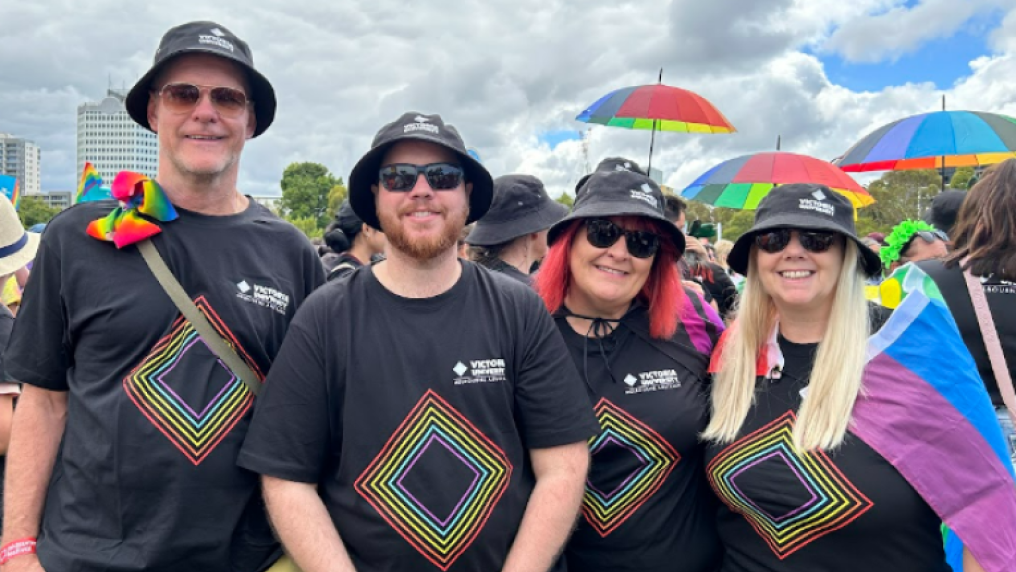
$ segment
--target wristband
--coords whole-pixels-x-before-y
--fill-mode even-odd
[[[6,543],[0,550],[0,566],[7,564],[8,561],[18,556],[36,553],[36,547],[37,543],[35,538],[26,538]]]

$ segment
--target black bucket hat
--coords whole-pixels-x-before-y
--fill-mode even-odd
[[[467,244],[483,246],[491,246],[505,243],[522,236],[548,229],[568,214],[568,208],[549,197],[542,182],[534,176],[513,174],[500,177],[494,180],[494,196],[491,206],[486,215],[478,221],[466,239]]]
[[[681,230],[664,216],[663,206],[664,198],[659,186],[647,176],[628,170],[617,171],[596,171],[589,177],[577,198],[572,211],[569,215],[550,228],[548,235],[548,244],[552,245],[571,222],[577,219],[623,216],[642,216],[658,221],[667,231],[679,254],[683,253],[685,246],[685,237]]]
[[[247,44],[223,26],[209,21],[196,21],[174,27],[165,33],[155,54],[152,67],[132,88],[128,94],[125,103],[129,115],[137,123],[148,130],[152,130],[148,122],[147,111],[152,81],[168,62],[178,56],[188,53],[208,53],[236,62],[243,68],[247,75],[251,91],[249,98],[253,102],[256,124],[253,137],[257,137],[269,127],[274,119],[277,104],[274,91],[269,81],[254,68],[252,52]]]
[[[430,115],[407,111],[398,119],[382,127],[376,135],[369,150],[354,166],[349,179],[349,199],[357,215],[368,225],[380,230],[380,223],[377,216],[375,197],[370,186],[378,184],[381,162],[386,152],[396,143],[406,140],[417,140],[431,143],[447,149],[456,154],[465,173],[465,180],[473,184],[470,196],[470,207],[467,224],[474,222],[484,216],[490,207],[493,194],[493,182],[490,174],[480,162],[468,154],[462,138],[454,126],[445,124],[439,114]]]
[[[620,157],[610,157],[602,160],[595,169],[594,172],[605,172],[628,171],[644,175],[648,174],[641,168],[639,164],[634,161]],[[576,197],[580,193],[582,188],[592,175],[586,173],[578,182],[575,187]]]
[[[742,275],[747,274],[749,256],[755,235],[768,230],[783,228],[830,231],[840,234],[856,243],[860,252],[862,270],[870,277],[882,271],[880,257],[862,243],[855,230],[853,205],[845,197],[826,186],[817,184],[788,184],[775,187],[760,202],[755,214],[754,225],[734,243],[727,260],[730,268]]]

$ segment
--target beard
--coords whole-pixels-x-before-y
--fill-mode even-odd
[[[468,217],[469,208],[468,204],[459,210],[447,213],[441,230],[437,235],[424,238],[409,238],[400,217],[402,213],[378,212],[379,221],[390,247],[414,259],[424,261],[433,259],[447,252],[456,248],[458,239]]]

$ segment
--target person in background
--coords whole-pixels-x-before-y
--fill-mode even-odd
[[[475,224],[469,224],[464,226],[457,240],[456,250],[458,259],[467,260],[469,259],[467,238]]]
[[[542,260],[547,251],[547,229],[568,214],[568,208],[550,198],[540,180],[530,175],[505,175],[494,180],[494,198],[490,210],[476,223],[467,238],[469,258],[493,271],[502,273],[526,284],[530,282],[530,269]]]
[[[726,319],[731,313],[737,298],[737,289],[730,277],[722,267],[710,261],[708,252],[700,239],[686,234],[686,248],[683,256],[678,263],[682,278],[687,283],[693,283],[701,286],[706,300]],[[664,198],[664,210],[666,218],[678,228],[683,229],[686,225],[686,203],[677,197],[669,195]]]
[[[728,256],[733,246],[733,242],[722,238],[715,243],[716,262],[729,276],[735,287],[739,289],[745,278],[734,271],[729,267]]]
[[[949,307],[967,347],[972,355],[995,408],[1014,462],[1016,462],[1016,430],[1013,423],[1016,411],[1008,411],[1002,395],[1000,382],[994,372],[964,277],[964,272],[970,272],[983,290],[997,333],[1010,378],[1016,381],[1016,160],[1011,159],[990,168],[969,192],[960,209],[952,237],[954,250],[946,258],[925,261],[918,264],[935,282]]]
[[[940,193],[933,198],[930,206],[925,212],[922,218],[925,222],[944,232],[948,237],[952,238],[959,211],[969,191],[957,190],[947,190]]]
[[[923,221],[906,220],[895,226],[885,240],[885,245],[881,247],[878,254],[889,274],[905,264],[918,261],[945,257],[948,253],[948,235]]]
[[[348,200],[344,200],[333,220],[325,230],[324,239],[328,245],[337,255],[331,263],[331,268],[327,269],[327,280],[331,281],[348,275],[358,268],[370,263],[374,256],[383,253],[387,243],[384,232],[364,224],[354,212]]]
[[[702,462],[703,444],[697,437],[707,423],[706,372],[709,354],[723,327],[712,320],[701,298],[683,291],[676,266],[686,241],[682,232],[663,216],[661,191],[647,176],[626,172],[596,172],[589,178],[570,215],[550,229],[551,249],[536,280],[537,290],[552,313],[595,406],[604,433],[590,444],[592,456],[581,521],[565,552],[569,572],[712,572],[720,556],[714,524],[715,503],[705,481]]]

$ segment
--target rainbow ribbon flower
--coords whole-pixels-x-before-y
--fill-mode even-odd
[[[175,220],[179,215],[158,183],[140,174],[127,171],[123,171],[116,176],[111,187],[111,195],[121,203],[107,216],[89,223],[87,233],[91,236],[100,240],[111,241],[119,248],[135,243],[160,233],[162,229],[154,223],[145,219],[141,215],[163,222]]]

